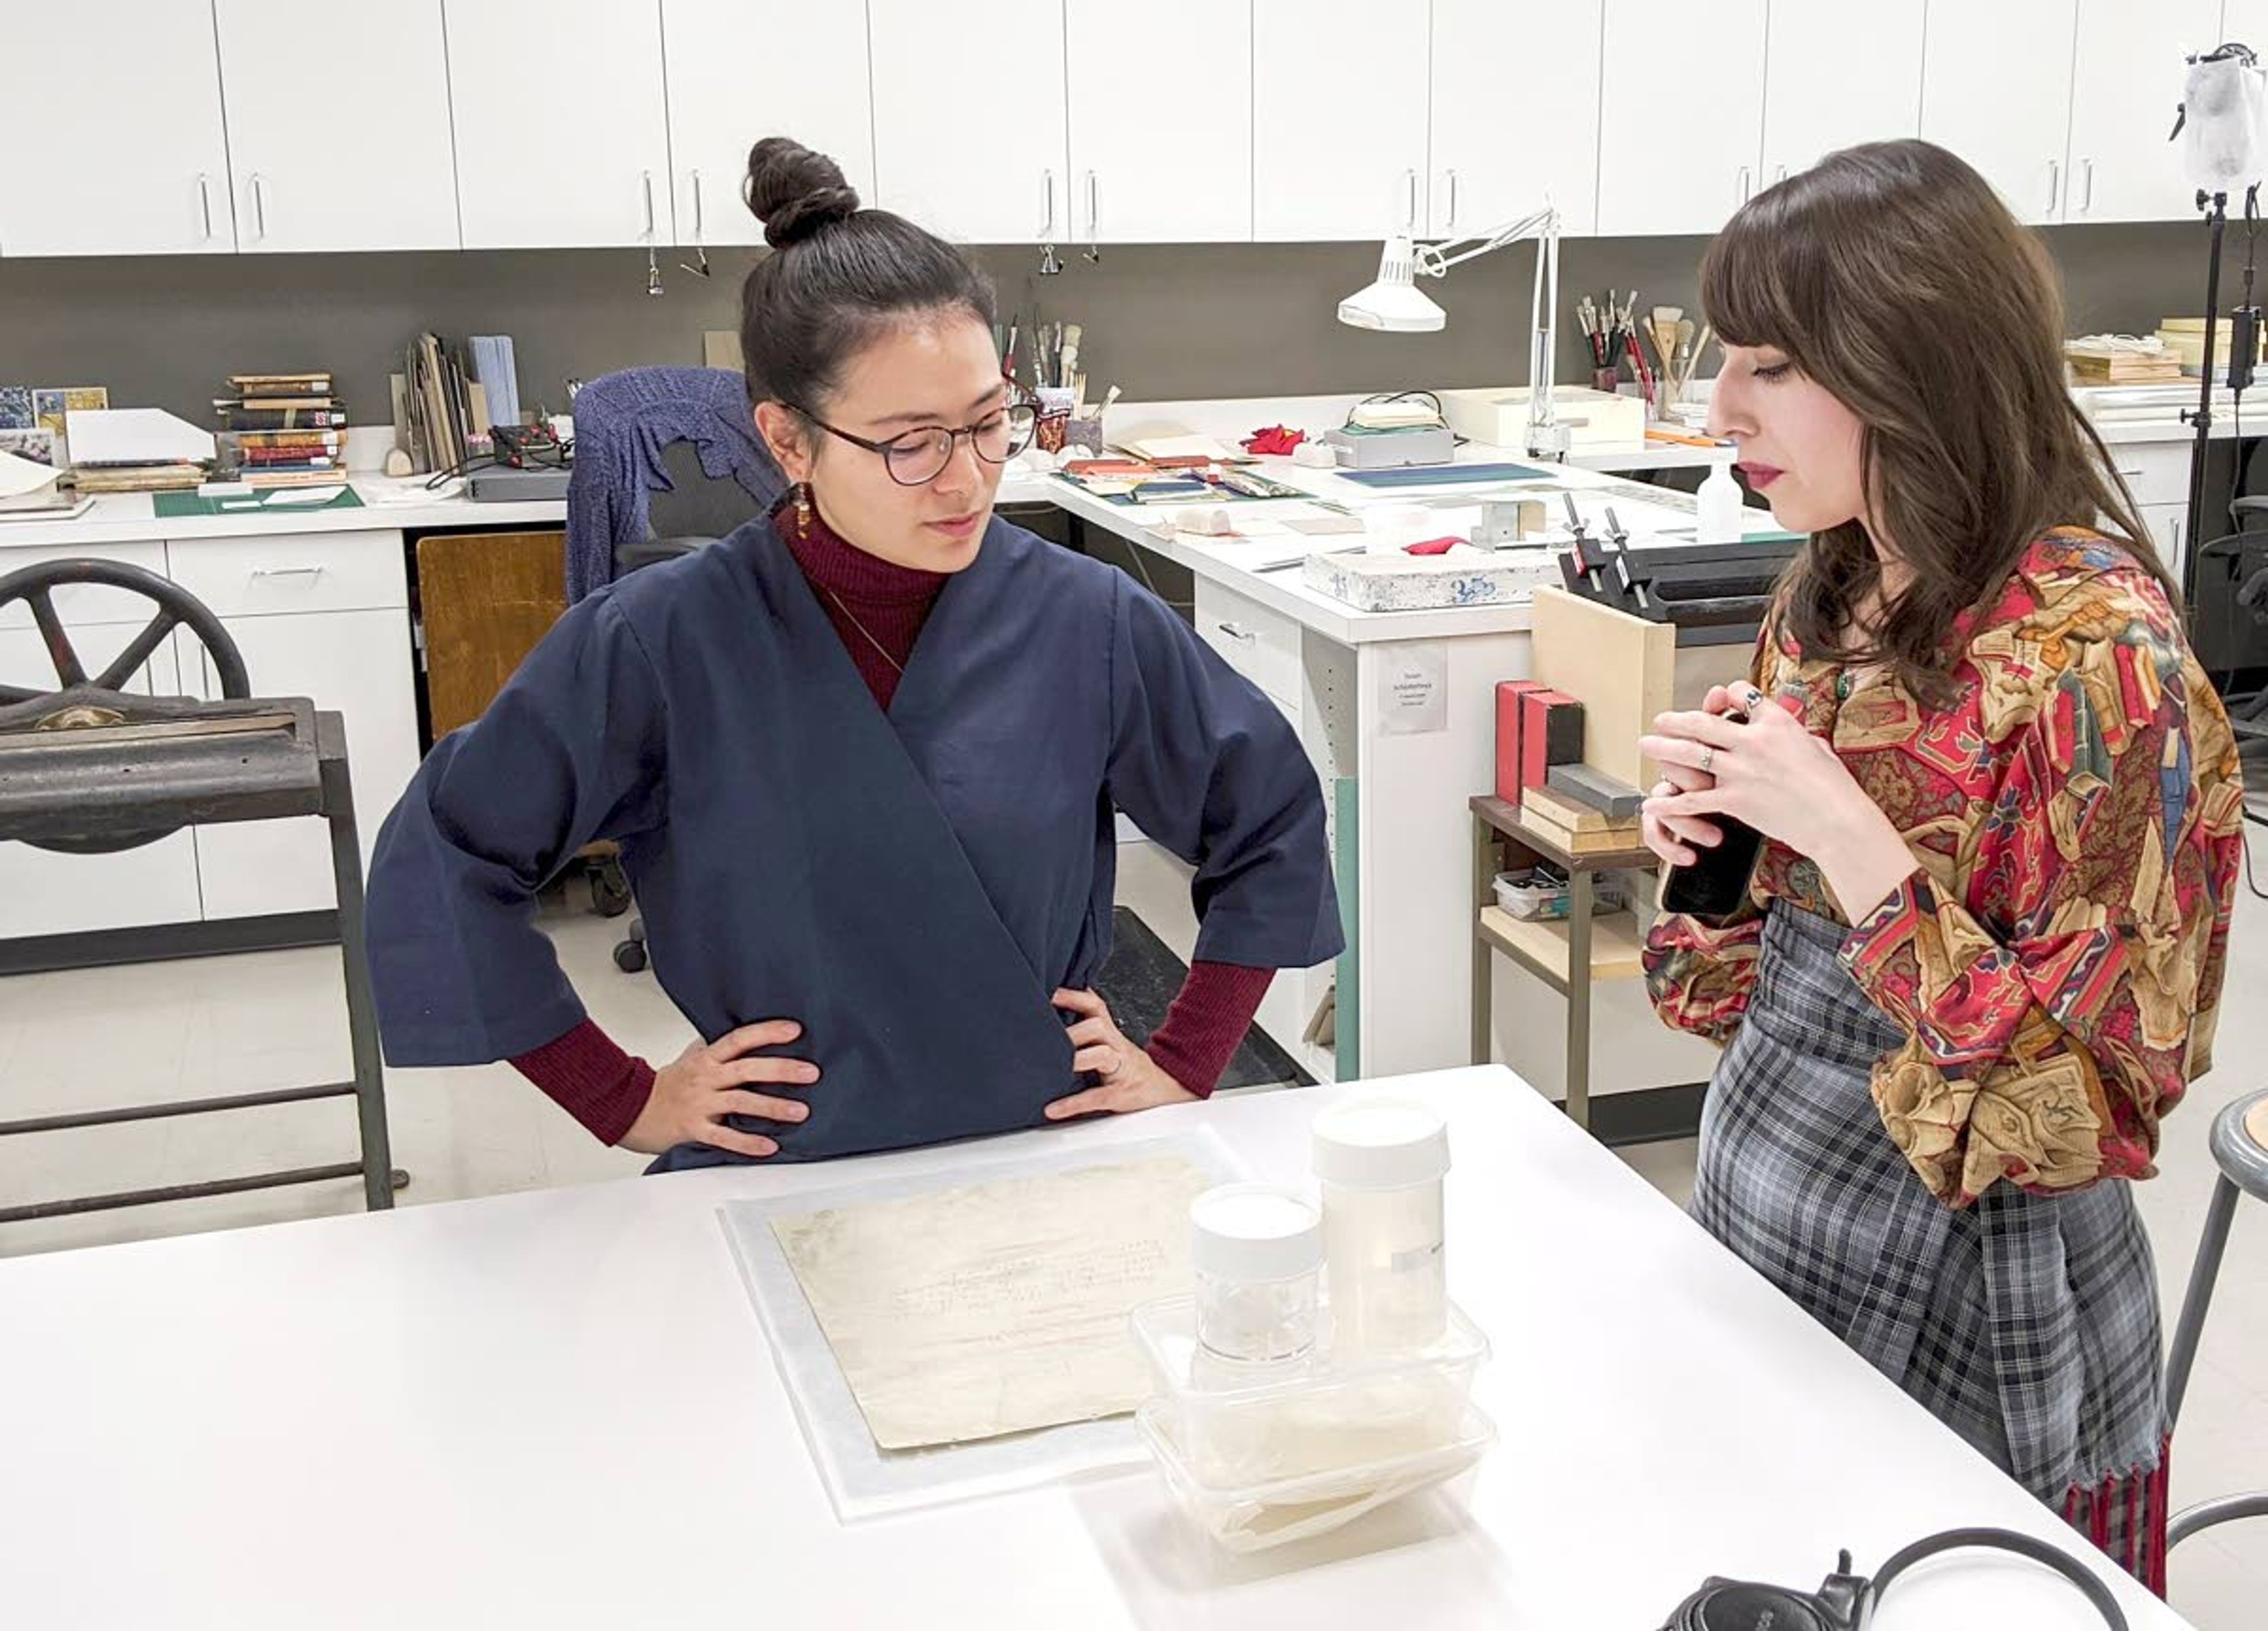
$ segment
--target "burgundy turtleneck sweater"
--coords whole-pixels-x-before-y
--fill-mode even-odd
[[[775,518],[776,532],[797,561],[880,707],[887,711],[921,628],[949,576],[905,568],[867,554],[838,537],[815,515],[806,536],[798,537],[792,509],[783,507]],[[1155,1063],[1185,1088],[1201,1096],[1210,1094],[1245,1034],[1275,971],[1202,960],[1192,963],[1184,985],[1145,1049]],[[627,1133],[650,1096],[655,1075],[652,1066],[621,1048],[596,1023],[587,1018],[558,1038],[511,1062],[604,1143],[616,1144]]]

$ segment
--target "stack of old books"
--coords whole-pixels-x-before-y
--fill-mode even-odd
[[[220,429],[216,439],[224,472],[257,488],[329,484],[342,480],[346,467],[346,404],[335,393],[333,376],[326,371],[294,373],[245,374],[228,378],[232,395],[213,400]]]

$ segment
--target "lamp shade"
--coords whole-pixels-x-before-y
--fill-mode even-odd
[[[1415,254],[1412,241],[1408,236],[1397,236],[1386,241],[1376,281],[1339,303],[1338,320],[1351,327],[1390,332],[1432,332],[1443,328],[1447,320],[1442,308],[1414,286]]]

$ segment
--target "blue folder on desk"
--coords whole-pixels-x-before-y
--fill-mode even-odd
[[[1336,473],[1344,479],[1371,489],[1389,489],[1414,487],[1476,484],[1546,479],[1550,471],[1522,465],[1472,463],[1405,467],[1365,471],[1342,470]]]

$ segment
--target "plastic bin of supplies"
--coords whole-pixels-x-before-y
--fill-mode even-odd
[[[1529,920],[1565,921],[1570,913],[1568,880],[1556,872],[1537,868],[1498,874],[1492,883],[1498,905],[1513,917]],[[1622,910],[1630,905],[1629,889],[1617,878],[1607,874],[1593,877],[1594,915]]]

